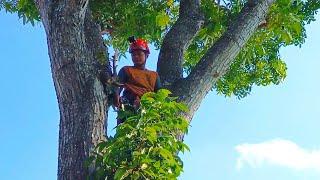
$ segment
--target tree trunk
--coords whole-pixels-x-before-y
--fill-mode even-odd
[[[107,117],[107,97],[104,92],[99,76],[100,66],[97,59],[98,54],[105,51],[99,31],[99,27],[91,20],[90,13],[86,8],[88,1],[71,2],[59,1],[49,2],[42,1],[37,3],[46,32],[50,60],[53,79],[59,106],[60,114],[59,137],[58,174],[58,179],[77,180],[85,179],[88,174],[88,169],[84,167],[84,161],[89,155],[90,150],[101,140],[105,138],[105,120]]]

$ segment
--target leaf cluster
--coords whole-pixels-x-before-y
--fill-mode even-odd
[[[127,117],[125,121],[116,127],[116,133],[114,137],[109,137],[107,141],[99,143],[94,150],[93,154],[87,162],[95,167],[94,179],[105,179],[105,177],[118,180],[121,179],[175,179],[179,176],[183,169],[183,161],[178,157],[179,152],[183,152],[190,149],[186,144],[179,140],[180,135],[187,133],[188,123],[180,113],[187,111],[187,107],[183,104],[177,103],[173,97],[169,97],[170,91],[163,89],[155,93],[146,93],[141,99],[141,106],[136,113],[129,112],[125,116]]]
[[[180,4],[173,0],[129,0],[125,1],[111,0],[92,0],[90,3],[90,7],[92,11],[94,19],[100,23],[101,27],[109,32],[105,40],[106,44],[119,50],[123,54],[126,52],[129,44],[127,38],[133,35],[137,37],[143,38],[154,44],[155,46],[159,48],[165,33],[171,25],[175,22],[178,15],[178,6]]]
[[[30,23],[33,25],[37,22],[41,21],[40,20],[40,16],[38,11],[35,5],[34,0],[0,0],[0,10],[3,9],[10,13],[17,13],[19,18],[23,20],[23,24]]]

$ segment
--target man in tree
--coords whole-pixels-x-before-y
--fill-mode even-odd
[[[111,33],[108,40],[111,46],[123,52],[127,49],[126,39],[129,34],[135,33],[153,43],[160,49],[157,66],[157,70],[163,86],[171,91],[173,95],[179,97],[179,101],[185,103],[190,110],[186,117],[190,121],[208,92],[214,88],[219,93],[227,95],[235,95],[241,98],[249,94],[254,85],[263,86],[271,84],[278,84],[286,77],[286,66],[280,57],[279,49],[284,46],[295,45],[302,45],[306,40],[305,25],[315,20],[314,16],[320,8],[320,0],[297,0],[293,1],[283,0],[240,0],[214,1],[208,0],[154,1],[120,1],[116,3],[112,1],[88,0],[72,1],[32,0],[24,1],[2,0],[0,4],[0,9],[4,8],[9,12],[16,12],[25,21],[33,23],[40,19],[46,32],[53,80],[56,90],[60,113],[58,179],[84,179],[89,171],[84,167],[83,162],[89,155],[91,150],[104,136],[104,124],[107,116],[106,112],[110,104],[108,97],[112,90],[104,93],[99,74],[101,72],[99,59],[105,59],[106,54],[100,34],[101,30],[106,29]],[[258,28],[264,20],[268,21],[265,28]]]
[[[119,109],[122,103],[127,103],[136,108],[139,106],[141,96],[147,92],[153,92],[159,90],[161,87],[160,79],[158,73],[154,71],[149,70],[145,68],[146,61],[150,53],[148,45],[146,41],[142,39],[135,40],[134,37],[130,37],[129,40],[131,44],[130,45],[129,51],[131,55],[134,66],[125,66],[120,70],[118,75],[120,83],[125,85],[118,89],[114,96],[114,105]],[[120,99],[120,93],[124,89],[123,95]],[[117,124],[124,122],[119,118]]]

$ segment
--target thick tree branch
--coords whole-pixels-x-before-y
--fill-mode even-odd
[[[193,114],[198,108],[201,101],[211,88],[214,83],[222,76],[226,73],[232,62],[249,39],[254,33],[260,24],[265,18],[269,8],[275,0],[257,0],[255,1],[250,1],[243,9],[239,15],[230,25],[226,32],[208,51],[201,59],[194,69],[187,78],[181,80],[174,84],[173,92],[180,97],[180,101],[187,103],[190,109],[189,119],[191,120]]]
[[[199,30],[203,21],[203,16],[200,11],[200,4],[199,0],[181,0],[180,5],[179,17],[177,21],[170,30],[165,37],[160,51],[157,67],[157,70],[160,76],[162,83],[165,87],[169,86],[178,79],[183,78],[183,71],[182,67],[183,63],[183,55],[185,50],[188,46],[190,42],[195,35]]]

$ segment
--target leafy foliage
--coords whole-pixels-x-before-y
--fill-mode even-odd
[[[282,61],[279,52],[279,48],[291,45],[300,46],[305,42],[306,34],[305,26],[315,20],[315,15],[320,7],[320,0],[278,0],[272,6],[266,19],[266,23],[262,23],[246,45],[241,51],[228,71],[213,87],[218,93],[228,96],[234,95],[240,98],[247,96],[254,85],[263,86],[274,84],[278,84],[283,81],[286,76],[286,63]],[[120,51],[122,57],[127,50],[129,44],[127,38],[133,35],[144,38],[159,48],[165,35],[176,21],[179,14],[179,0],[129,0],[125,1],[107,0],[90,0],[90,6],[93,16],[100,24],[103,29],[109,32],[105,40],[108,45]],[[184,69],[187,75],[191,71],[207,51],[222,35],[226,30],[228,26],[238,15],[248,0],[201,0],[201,9],[205,17],[205,22],[199,33],[195,37],[186,51],[184,57]],[[32,22],[40,20],[39,16],[32,0],[2,0],[0,3],[0,9],[4,8],[10,12],[17,12],[24,20],[24,22]]]
[[[3,9],[4,9],[8,12],[13,13],[17,13],[19,18],[22,18],[23,20],[23,24],[29,23],[30,22],[33,26],[35,22],[39,22],[40,20],[40,16],[38,10],[37,10],[35,5],[34,0],[10,0],[6,1],[4,0],[0,0],[0,10]]]
[[[129,44],[127,40],[128,37],[134,35],[145,39],[153,43],[158,47],[161,45],[162,38],[168,27],[171,26],[178,16],[178,3],[172,0],[130,0],[124,1],[93,0],[90,3],[94,18],[101,24],[102,28],[108,31],[109,35],[106,39],[106,43],[120,50],[124,54],[127,50]]]
[[[155,93],[146,93],[141,99],[141,105],[137,113],[125,111],[121,114],[122,118],[126,115],[126,121],[116,127],[117,132],[114,137],[109,137],[108,141],[99,143],[92,155],[87,162],[94,166],[96,170],[93,176],[96,179],[103,179],[107,176],[109,178],[118,180],[127,178],[134,179],[176,179],[183,170],[183,164],[177,153],[189,150],[188,146],[178,139],[179,135],[187,132],[188,122],[180,115],[182,111],[187,111],[186,106],[180,103],[175,102],[175,98],[169,97],[170,91],[163,89]]]

